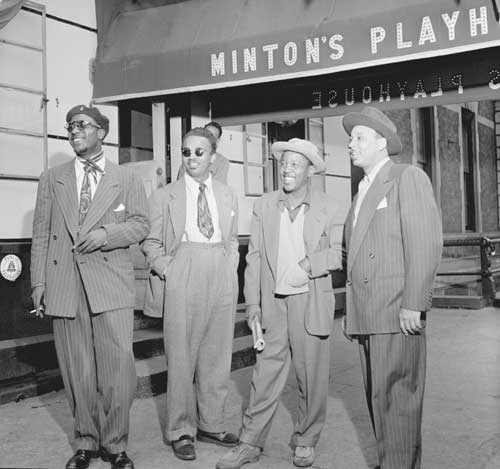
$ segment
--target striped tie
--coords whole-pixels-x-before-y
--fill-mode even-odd
[[[104,174],[104,172],[96,163],[103,158],[103,153],[102,151],[97,155],[90,159],[77,158],[84,164],[84,174],[80,194],[79,217],[79,226],[81,226],[89,209],[92,198],[92,194],[89,173],[92,174],[95,183],[97,183],[97,172]]]
[[[214,232],[213,222],[212,219],[205,192],[206,186],[204,183],[200,183],[199,188],[199,193],[197,201],[198,207],[198,215],[197,219],[198,227],[200,231],[207,239],[211,238]]]

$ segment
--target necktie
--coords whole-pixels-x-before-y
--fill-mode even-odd
[[[357,221],[358,215],[363,201],[367,192],[369,185],[369,181],[367,176],[365,175],[358,185],[358,194],[356,208],[355,206],[354,219],[353,226],[355,226]]]
[[[197,201],[198,207],[198,214],[197,221],[198,227],[201,233],[208,239],[212,237],[214,230],[213,223],[207,200],[205,191],[206,187],[205,183],[200,183],[199,188],[199,192]]]
[[[90,159],[86,159],[78,158],[84,165],[83,169],[84,173],[80,194],[79,217],[79,226],[81,226],[89,209],[92,198],[92,194],[89,174],[91,174],[95,182],[97,182],[97,172],[105,173],[96,163],[103,157],[103,152]]]

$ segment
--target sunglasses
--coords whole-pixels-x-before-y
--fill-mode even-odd
[[[190,148],[182,148],[181,152],[183,157],[190,157],[194,152],[194,156],[198,157],[202,157],[206,152],[207,154],[207,150],[202,148],[196,148],[193,153]]]
[[[75,128],[80,131],[81,131],[90,126],[97,128],[102,128],[102,127],[96,124],[89,122],[81,120],[77,121],[72,121],[68,123],[66,123],[64,127],[68,132],[72,132]]]

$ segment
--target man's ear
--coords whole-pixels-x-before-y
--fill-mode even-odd
[[[216,152],[213,152],[210,157],[210,161],[212,164],[215,160],[216,156]]]
[[[387,148],[387,139],[384,137],[379,137],[377,140],[377,147],[379,151]]]
[[[309,178],[313,175],[315,174],[315,166],[312,164],[310,164],[307,171],[307,175]]]
[[[106,133],[105,129],[101,128],[98,128],[97,131],[97,133],[99,140],[103,141],[106,135]]]

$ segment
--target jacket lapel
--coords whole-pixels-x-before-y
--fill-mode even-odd
[[[274,197],[269,199],[263,204],[262,211],[262,217],[264,244],[268,262],[274,277],[276,277],[276,273],[278,254],[280,225],[281,213],[277,205],[278,196],[279,192],[277,192]]]
[[[113,163],[106,159],[105,173],[100,180],[95,194],[90,205],[88,212],[84,220],[80,230],[80,235],[83,235],[87,233],[96,225],[113,203],[121,191],[122,189],[118,176],[117,168]]]
[[[180,243],[185,230],[186,218],[186,190],[184,177],[173,183],[170,195],[169,208],[175,240],[174,245]]]
[[[319,242],[319,239],[322,233],[322,227],[324,226],[327,215],[327,209],[317,195],[313,192],[311,195],[311,204],[304,217],[304,241],[307,254],[314,252]]]
[[[394,163],[391,160],[382,167],[372,183],[364,199],[357,217],[356,225],[352,229],[351,238],[349,242],[348,265],[348,271],[350,271],[359,249],[375,213],[378,205],[388,192],[393,185],[393,181],[389,177],[389,172]]]
[[[56,178],[56,183],[54,189],[55,193],[55,197],[60,207],[68,230],[74,242],[75,241],[78,222],[78,203],[75,171],[74,166],[74,160],[72,160],[63,166],[60,173]]]
[[[218,184],[216,180],[212,179],[212,186],[217,207],[219,223],[221,231],[223,241],[226,242],[228,241],[231,235],[230,231],[231,227],[231,221],[232,219],[231,214],[232,206],[230,197],[228,191],[224,191],[222,185]]]

